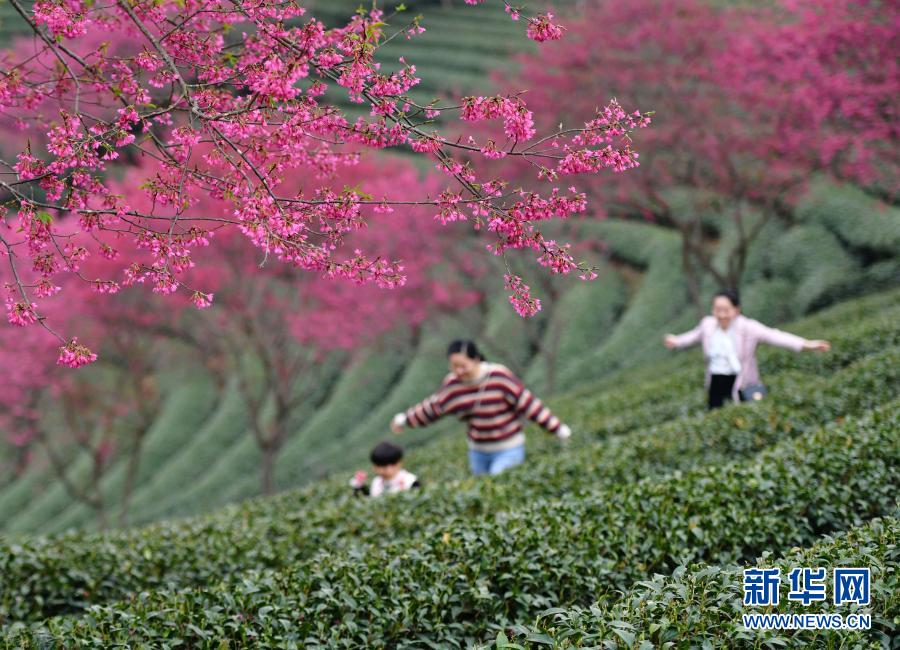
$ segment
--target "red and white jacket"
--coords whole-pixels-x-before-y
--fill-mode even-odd
[[[527,418],[537,423],[550,433],[556,434],[562,423],[510,370],[501,364],[481,362],[481,372],[476,380],[469,382],[461,380],[451,373],[446,376],[439,390],[405,412],[406,424],[412,427],[422,427],[434,422],[445,415],[454,415],[468,423],[469,448],[489,453],[511,448],[524,444],[524,436],[521,418]]]

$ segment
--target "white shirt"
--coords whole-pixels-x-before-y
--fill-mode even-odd
[[[416,481],[417,477],[405,469],[401,469],[391,480],[384,480],[381,476],[376,476],[373,480],[370,489],[370,496],[375,497],[385,494],[392,494],[410,489]]]
[[[709,373],[713,375],[738,375],[741,370],[741,364],[737,356],[733,336],[733,328],[729,327],[727,331],[723,330],[717,325],[710,338],[708,366]]]

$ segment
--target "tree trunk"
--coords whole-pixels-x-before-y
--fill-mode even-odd
[[[103,467],[94,457],[94,465],[90,484],[84,487],[79,487],[69,478],[65,461],[57,455],[46,435],[42,431],[37,438],[44,446],[49,460],[54,472],[69,496],[74,500],[82,503],[93,509],[100,529],[104,529],[107,525],[106,509],[103,495],[99,485],[103,475]]]
[[[692,261],[690,247],[685,239],[686,235],[682,234],[682,262],[691,301],[695,308],[699,320],[705,313],[702,298],[700,292],[700,279],[697,270]]]
[[[98,503],[98,507],[95,507],[95,511],[98,528],[101,530],[106,530],[108,527],[108,519],[106,509],[104,505],[102,499]]]
[[[144,438],[144,432],[136,436],[129,457],[121,503],[118,518],[118,525],[123,526],[127,525],[127,518],[140,464],[140,459]]]
[[[279,449],[277,445],[266,445],[260,448],[262,453],[261,468],[261,494],[267,496],[274,494],[275,490],[274,479],[275,464]]]
[[[550,326],[553,328],[550,344],[545,351],[544,350],[547,364],[547,374],[546,391],[548,395],[554,393],[557,376],[558,366],[558,356],[559,344],[561,339],[562,327],[558,321],[554,324]]]

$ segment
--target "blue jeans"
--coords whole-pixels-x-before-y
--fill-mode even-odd
[[[470,467],[473,475],[481,475],[485,474],[496,475],[508,468],[521,464],[525,458],[525,445],[520,445],[512,448],[500,451],[488,453],[470,449],[469,454]]]

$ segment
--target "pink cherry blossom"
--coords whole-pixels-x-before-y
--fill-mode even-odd
[[[505,276],[505,286],[506,290],[512,292],[509,297],[509,300],[519,315],[526,318],[534,316],[541,308],[541,304],[540,300],[531,296],[529,287],[525,285],[521,277],[514,275],[507,274]]]
[[[23,40],[8,55],[8,72],[0,81],[0,112],[16,116],[15,155],[6,172],[18,229],[0,234],[0,245],[16,252],[2,276],[19,294],[8,309],[10,323],[37,322],[51,332],[58,314],[37,318],[31,296],[45,301],[72,290],[66,274],[87,285],[93,293],[110,300],[124,288],[144,285],[157,295],[185,294],[187,304],[208,307],[215,285],[189,279],[203,268],[198,249],[218,246],[211,233],[238,233],[245,244],[269,263],[305,271],[327,279],[391,290],[409,285],[411,268],[428,275],[424,265],[407,265],[412,249],[386,254],[387,242],[357,249],[350,242],[376,219],[397,215],[401,206],[422,206],[439,227],[464,222],[491,240],[485,245],[498,256],[517,248],[533,249],[539,264],[558,274],[572,266],[564,244],[549,243],[541,234],[541,222],[583,211],[584,200],[563,195],[551,184],[562,174],[592,174],[634,167],[638,157],[625,141],[647,118],[618,108],[586,113],[578,129],[549,128],[538,138],[539,119],[521,91],[420,104],[411,93],[422,84],[414,57],[401,56],[398,70],[384,70],[377,54],[381,45],[399,35],[412,36],[424,31],[417,18],[404,27],[391,27],[380,8],[358,13],[332,30],[294,4],[267,0],[211,6],[207,0],[162,0],[152,3],[98,3],[79,0],[40,0],[26,18],[33,30],[54,37]],[[410,198],[400,183],[372,194],[364,175],[342,190],[330,182],[377,150],[400,147],[428,160],[452,185],[441,191]],[[529,18],[528,33],[535,40],[555,40],[563,34],[550,13]],[[143,169],[137,184],[123,188],[116,180],[133,166]],[[349,113],[332,99],[337,92],[366,110]],[[534,195],[528,199],[508,189],[534,183]],[[499,173],[484,174],[478,164],[487,160],[499,166]],[[109,263],[106,275],[87,275],[88,267]],[[531,178],[518,177],[519,163],[531,163]],[[505,12],[518,19],[520,8],[505,4]],[[484,138],[477,121],[495,130]]]
[[[10,324],[22,327],[35,323],[38,319],[37,315],[35,311],[38,306],[34,303],[30,303],[22,301],[16,301],[6,298],[7,319]]]
[[[57,365],[64,365],[73,368],[78,368],[92,363],[97,360],[97,355],[93,353],[86,347],[77,343],[77,338],[73,338],[69,343],[59,349],[59,356],[57,360]]]
[[[212,304],[214,293],[203,293],[199,291],[195,291],[191,297],[191,302],[199,309],[204,309],[210,307]]]
[[[562,38],[564,27],[558,24],[551,22],[555,16],[551,13],[541,14],[533,18],[528,18],[529,26],[528,24],[527,34],[529,38],[537,42],[543,42],[551,40],[558,40]]]

